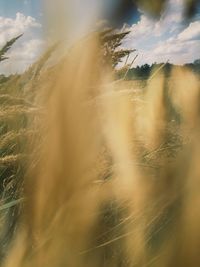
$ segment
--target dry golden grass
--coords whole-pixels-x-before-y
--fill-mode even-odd
[[[200,240],[199,233],[199,168],[198,164],[199,152],[198,127],[199,109],[198,97],[199,91],[199,80],[189,71],[174,70],[171,76],[172,82],[168,81],[161,72],[148,82],[146,88],[140,90],[134,83],[129,88],[127,82],[113,82],[111,73],[100,66],[98,41],[92,37],[74,47],[70,54],[55,73],[53,81],[47,81],[46,89],[40,94],[40,105],[44,111],[31,127],[40,132],[39,142],[30,135],[30,141],[35,145],[39,143],[39,148],[28,148],[35,152],[31,156],[30,166],[25,181],[25,191],[23,195],[26,199],[15,237],[4,261],[3,266],[28,266],[56,266],[167,266],[198,266],[200,262],[198,247]],[[16,136],[11,132],[1,139],[1,147],[7,144]],[[18,154],[1,159],[1,165],[18,160]],[[7,109],[10,117],[15,107]],[[181,117],[180,121],[174,121],[177,113]],[[1,111],[2,116],[6,116],[6,108]],[[23,130],[18,135],[29,133]],[[166,81],[171,85],[166,86]],[[82,53],[83,45],[85,53]]]
[[[200,174],[199,161],[200,155],[199,128],[199,78],[187,70],[174,69],[169,79],[161,71],[149,79],[145,88],[138,88],[138,84],[119,81],[114,81],[109,66],[102,66],[101,51],[98,41],[98,36],[94,35],[83,40],[73,47],[62,62],[52,70],[43,71],[35,78],[26,83],[26,89],[23,95],[25,104],[5,105],[0,109],[0,120],[8,119],[10,125],[0,141],[0,148],[5,148],[18,141],[18,137],[24,135],[29,143],[22,155],[18,152],[0,158],[0,167],[19,161],[25,161],[23,157],[29,154],[25,168],[23,191],[19,188],[22,184],[16,185],[19,199],[24,199],[14,236],[4,252],[4,256],[1,263],[2,267],[103,267],[196,267],[200,266],[199,246],[200,242],[199,226],[200,222]],[[24,113],[29,120],[22,129],[12,130],[13,116],[19,116]],[[12,102],[12,97],[22,98],[15,95],[6,99]],[[37,90],[33,93],[33,89],[37,86]],[[30,100],[32,104],[27,106]]]

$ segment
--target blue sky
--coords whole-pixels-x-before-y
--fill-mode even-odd
[[[40,20],[41,16],[42,8],[42,1],[40,0],[0,0],[0,16],[15,18],[17,12],[24,13],[22,14],[28,15]]]
[[[4,73],[7,74],[11,73],[22,72],[36,60],[41,54],[44,49],[44,45],[42,15],[42,11],[41,0],[0,0],[0,47],[4,45],[6,41],[23,33],[23,37],[19,39],[13,47],[8,53],[10,59],[5,61],[0,64],[0,73]]]
[[[47,18],[55,24],[57,23],[57,28],[63,34],[67,24],[66,19],[71,22],[70,27],[73,34],[79,35],[80,33],[87,32],[91,25],[94,25],[96,20],[99,16],[99,10],[105,10],[108,18],[113,8],[113,2],[116,7],[120,0],[84,0],[84,5],[82,0],[72,0],[70,8],[66,6],[66,1],[63,1],[65,7],[59,10],[58,5],[63,0],[0,0],[0,47],[8,40],[24,32],[23,36],[13,47],[9,53],[10,59],[0,64],[0,73],[9,73],[22,72],[39,57],[45,48],[45,39],[43,33],[45,29],[44,18],[44,11],[41,4],[46,1],[50,16]],[[134,65],[139,65],[147,63],[162,62],[169,61],[176,64],[183,64],[187,62],[191,62],[200,57],[200,10],[192,20],[186,22],[183,17],[184,7],[183,0],[169,0],[168,5],[165,10],[160,19],[154,20],[141,10],[130,7],[126,11],[129,15],[129,20],[119,20],[130,23],[124,27],[131,32],[124,41],[122,45],[125,48],[136,48],[139,55]]]
[[[193,62],[195,59],[200,58],[200,11],[191,20],[186,20],[183,15],[184,13],[184,9],[183,0],[170,0],[162,16],[158,20],[154,20],[145,13],[141,11],[141,16],[137,23],[132,24],[131,26],[127,26],[127,30],[130,30],[131,32],[122,45],[127,48],[137,48],[139,56],[135,65],[139,65],[145,62],[150,64],[156,62],[166,62],[168,61],[175,64],[183,64],[187,62]]]

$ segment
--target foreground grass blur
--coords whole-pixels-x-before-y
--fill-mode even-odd
[[[98,42],[92,37],[75,46],[70,54],[60,65],[48,70],[42,70],[36,78],[25,80],[33,73],[33,68],[16,80],[9,81],[9,90],[6,95],[2,86],[1,101],[1,121],[2,125],[1,152],[1,175],[2,187],[1,191],[2,207],[1,215],[2,253],[4,257],[4,266],[21,266],[169,266],[198,266],[200,260],[197,247],[200,240],[198,229],[200,215],[198,211],[199,193],[198,185],[199,181],[199,77],[187,70],[175,69],[167,79],[161,71],[143,86],[139,82],[113,81],[111,73],[100,66]],[[10,208],[4,204],[24,199],[21,204],[13,202]],[[22,84],[26,84],[17,91],[17,83]],[[8,237],[8,231],[14,232]],[[85,53],[81,52],[84,45]]]
[[[48,51],[42,59],[21,76],[15,76],[1,86],[0,91],[1,109],[0,107],[1,133],[0,147],[1,189],[0,223],[1,237],[1,266],[6,267],[59,267],[70,266],[74,267],[131,266],[195,267],[200,266],[199,246],[200,242],[199,226],[200,216],[199,206],[200,180],[199,156],[200,151],[199,132],[200,105],[199,100],[200,85],[198,76],[187,69],[174,68],[167,77],[162,69],[158,72],[154,71],[146,82],[129,82],[122,80],[115,80],[112,70],[102,59],[102,52],[97,33],[82,40],[72,47],[59,63],[50,68],[46,62],[55,50]]]

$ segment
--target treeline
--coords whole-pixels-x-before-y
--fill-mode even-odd
[[[153,72],[159,69],[162,69],[166,76],[169,76],[173,67],[183,68],[187,68],[191,70],[198,75],[200,75],[200,59],[196,60],[192,63],[188,63],[184,65],[180,66],[179,64],[178,66],[170,63],[165,63],[167,64],[162,63],[158,64],[158,63],[151,64],[153,65],[146,64],[132,68],[128,70],[124,68],[125,69],[118,70],[117,74],[118,78],[125,78],[126,80],[141,79],[148,79]]]

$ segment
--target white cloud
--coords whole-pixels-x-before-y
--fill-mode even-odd
[[[42,40],[41,33],[41,28],[42,28],[41,24],[36,21],[36,19],[30,16],[26,16],[23,14],[18,12],[15,18],[0,17],[0,47],[4,45],[7,41],[23,33],[23,37],[22,37],[14,44],[12,48],[7,54],[9,59],[5,61],[0,63],[0,73],[4,73],[6,74],[20,72],[24,71],[27,67],[35,61],[40,54],[44,45],[44,41]]]
[[[182,31],[178,36],[178,38],[183,41],[190,40],[196,40],[200,39],[200,21],[196,21],[191,23],[190,24],[184,31]]]
[[[30,16],[26,16],[21,13],[18,12],[16,15],[16,18],[13,19],[11,18],[0,17],[0,33],[1,31],[0,38],[0,45],[1,45],[7,41],[9,39],[22,33],[25,33],[32,28],[40,28],[41,26],[34,18]]]
[[[10,58],[15,58],[15,60],[24,60],[22,61],[28,60],[26,61],[30,60],[30,61],[34,60],[36,55],[37,55],[39,51],[38,52],[38,47],[42,46],[43,45],[43,41],[39,39],[33,39],[28,42],[23,43],[18,47],[9,54]]]
[[[147,63],[151,64],[155,62],[165,62],[168,60],[175,64],[183,64],[187,62],[190,62],[199,57],[198,52],[200,41],[200,21],[197,20],[190,23],[189,26],[185,24],[184,17],[183,19],[184,4],[183,0],[170,0],[168,5],[165,11],[162,15],[159,20],[155,20],[150,17],[146,14],[142,12],[140,19],[137,23],[133,25],[128,28],[131,32],[122,45],[127,48],[137,48],[139,56],[135,64],[135,65],[139,65]]]

